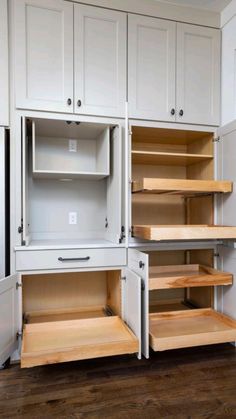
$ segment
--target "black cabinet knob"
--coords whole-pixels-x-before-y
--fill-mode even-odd
[[[81,100],[78,100],[77,102],[77,106],[80,107],[81,107],[82,103]]]
[[[67,103],[69,106],[73,103],[72,102],[71,98],[68,98]]]
[[[173,107],[171,110],[171,115],[175,115],[175,109]]]
[[[179,111],[179,115],[182,116],[184,115],[184,111],[182,109]]]

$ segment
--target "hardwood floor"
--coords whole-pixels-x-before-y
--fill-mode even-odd
[[[9,419],[14,418],[64,418],[68,419],[77,418],[82,419],[86,418],[148,419],[171,418],[175,419],[184,418],[188,419],[197,418],[236,418],[236,351],[233,346],[227,344],[198,348],[172,351],[159,353],[152,353],[149,360],[143,359],[139,362],[134,355],[60,364],[21,370],[19,365],[13,365],[7,370],[0,371],[0,417]]]

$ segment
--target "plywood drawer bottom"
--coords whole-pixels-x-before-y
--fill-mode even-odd
[[[134,353],[138,352],[138,340],[130,330],[118,316],[107,317],[51,322],[26,324],[24,328],[21,359],[21,367],[31,367],[41,365],[93,358],[116,355]]]
[[[188,347],[198,346],[218,343],[231,342],[236,340],[236,321],[211,309],[192,309],[192,310],[168,312],[162,313],[153,313],[149,315],[150,323],[150,344],[154,351],[159,351]]]

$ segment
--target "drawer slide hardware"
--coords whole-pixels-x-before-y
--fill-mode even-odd
[[[83,257],[71,258],[66,258],[60,257],[59,256],[58,261],[63,262],[68,262],[79,261],[83,262],[91,260],[90,259],[90,258],[88,255],[87,257]]]

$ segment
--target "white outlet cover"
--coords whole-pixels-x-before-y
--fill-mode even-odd
[[[73,139],[70,139],[69,142],[69,152],[77,152],[77,140]]]
[[[77,212],[70,212],[69,215],[69,224],[72,225],[76,225],[77,223]]]

